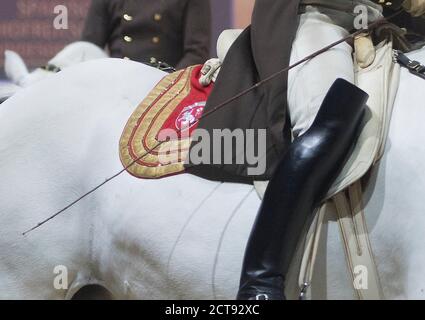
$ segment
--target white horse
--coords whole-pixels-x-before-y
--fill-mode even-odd
[[[7,78],[12,82],[14,90],[8,90],[9,97],[22,88],[33,84],[55,73],[54,72],[41,68],[37,68],[30,73],[23,59],[18,53],[7,49],[4,53],[5,55],[5,59],[4,68]],[[106,52],[94,44],[82,41],[78,41],[68,45],[50,60],[48,61],[47,65],[56,67],[56,70],[62,70],[79,63],[91,60],[105,58],[108,56]]]
[[[83,63],[63,71],[16,94],[0,108],[0,253],[0,298],[51,299],[71,298],[82,287],[95,283],[105,288],[117,299],[233,299],[236,295],[244,249],[260,201],[252,186],[209,181],[187,174],[156,180],[141,180],[124,173],[61,215],[26,236],[21,236],[23,232],[66,205],[122,168],[118,153],[118,142],[125,123],[136,106],[165,74],[161,71],[135,62],[113,59],[107,59]],[[425,226],[425,203],[421,197],[425,190],[425,151],[423,127],[425,90],[425,81],[403,71],[385,155],[366,190],[367,200],[366,210],[371,239],[386,298],[425,298],[425,241],[423,233]],[[313,283],[313,299],[352,299],[354,295],[335,221],[329,221]],[[425,62],[425,49],[410,55]],[[296,299],[298,292],[288,289],[288,296]]]

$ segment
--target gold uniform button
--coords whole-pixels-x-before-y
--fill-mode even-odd
[[[125,37],[124,35],[124,41],[125,41],[129,43],[133,41],[132,37],[126,35]]]
[[[132,16],[128,14],[124,14],[123,16],[124,20],[128,21],[132,21],[133,19],[133,17]]]
[[[154,44],[158,44],[160,42],[160,38],[156,36],[152,38],[152,41]]]
[[[157,12],[154,16],[154,20],[157,21],[161,21],[162,17],[162,15],[158,13]]]

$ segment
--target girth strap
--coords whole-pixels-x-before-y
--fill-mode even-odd
[[[300,288],[300,300],[306,300],[312,297],[308,297],[309,291],[312,281],[316,259],[318,252],[322,227],[324,223],[325,216],[328,209],[329,202],[325,202],[320,208],[314,220],[310,229],[310,233],[307,237],[304,249],[304,255],[302,259],[300,270],[298,283]]]
[[[384,298],[383,293],[368,234],[362,200],[362,189],[361,182],[358,181],[348,187],[347,191],[342,191],[329,200],[325,202],[319,210],[306,241],[300,271],[298,283],[301,289],[300,300],[308,300],[309,288],[312,281],[313,273],[319,246],[322,226],[326,215],[332,205],[336,210],[341,236],[343,240],[345,255],[353,284],[354,289],[359,299],[364,300],[379,300]]]
[[[362,198],[362,189],[361,182],[357,181],[349,187],[347,193],[341,192],[333,198],[337,210],[338,220],[346,254],[347,263],[350,269],[354,287],[359,298],[363,300],[376,300],[383,299],[383,293],[370,242],[367,229]]]

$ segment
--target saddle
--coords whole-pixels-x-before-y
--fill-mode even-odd
[[[320,241],[322,227],[325,223],[325,216],[337,216],[341,236],[343,240],[346,259],[358,298],[375,300],[383,298],[382,290],[365,221],[365,215],[363,203],[362,180],[373,166],[377,165],[384,152],[394,103],[400,78],[400,66],[394,62],[394,52],[391,42],[381,42],[377,47],[375,60],[372,65],[363,69],[354,60],[356,85],[369,94],[368,107],[368,112],[363,124],[363,128],[356,145],[345,166],[329,191],[309,230],[304,244],[303,253],[298,282],[301,292],[300,299],[306,299],[309,293],[315,261]],[[367,287],[357,286],[355,282],[358,266],[367,268],[369,281]],[[262,198],[269,182],[254,182],[255,187],[260,198]]]

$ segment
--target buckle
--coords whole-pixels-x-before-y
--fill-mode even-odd
[[[304,283],[303,284],[301,288],[300,297],[299,295],[299,300],[307,300],[307,296],[308,290],[310,287],[310,283],[306,282]]]
[[[407,65],[409,72],[424,79],[425,79],[425,66],[423,66],[420,62],[416,61],[409,61],[409,62]]]
[[[418,71],[421,66],[421,63],[417,61],[409,61],[407,65],[408,68],[415,71]]]
[[[407,70],[414,75],[419,77],[423,79],[425,79],[425,66],[423,65],[419,62],[410,60],[405,54],[398,50],[394,50],[393,54],[393,58],[403,67],[407,68]]]
[[[268,295],[266,294],[260,294],[256,295],[256,300],[270,300]]]

